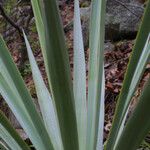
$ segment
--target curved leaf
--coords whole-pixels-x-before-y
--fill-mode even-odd
[[[38,150],[48,150],[48,149],[52,150],[53,148],[48,134],[41,118],[36,109],[32,100],[31,96],[28,91],[13,61],[2,38],[1,36],[0,38],[0,92],[17,118],[20,123],[30,138],[34,145]]]

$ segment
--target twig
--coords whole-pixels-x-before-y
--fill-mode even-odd
[[[12,19],[8,16],[7,15],[4,10],[1,4],[0,3],[0,8],[1,14],[6,20],[8,22],[15,28],[16,28],[16,30],[20,33],[18,34],[22,35],[22,31],[20,27],[16,24],[14,23],[16,22],[12,21]]]
[[[24,63],[26,59],[27,53],[24,47],[24,38],[22,33],[22,29],[7,15],[4,10],[1,4],[0,5],[0,10],[1,14],[7,22],[11,24],[19,33],[22,43],[23,43],[21,52],[20,53],[21,57],[20,62],[18,66],[21,70],[24,68]]]
[[[127,6],[135,7],[140,8],[143,12],[144,8],[143,7],[138,5],[126,3],[123,4]]]

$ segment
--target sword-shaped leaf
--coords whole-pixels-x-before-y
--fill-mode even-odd
[[[11,149],[16,150],[20,150],[24,149],[25,150],[30,150],[29,146],[27,146],[27,145],[18,134],[14,128],[13,128],[8,120],[0,110],[0,137],[6,142],[9,147],[11,147]]]
[[[52,150],[53,148],[52,144],[46,129],[40,116],[36,110],[35,106],[32,100],[32,98],[27,89],[14,63],[2,38],[1,36],[0,39],[0,92],[17,118],[20,123],[30,138],[37,150],[48,150],[48,149]]]
[[[55,103],[58,117],[61,134],[63,145],[65,150],[78,150],[78,140],[77,127],[75,111],[73,90],[70,71],[69,60],[67,50],[65,43],[65,40],[60,18],[59,12],[56,0],[42,0],[44,1],[40,1],[40,8],[42,16],[42,18],[44,26],[45,42],[44,40],[45,45],[45,49],[43,53],[45,64],[47,74],[52,95],[52,97]],[[35,0],[32,0],[32,5],[34,5]]]
[[[87,114],[86,95],[86,71],[85,58],[82,33],[81,25],[80,14],[79,2],[80,1],[76,0],[74,2],[74,42],[74,65],[73,82],[73,86],[75,102],[76,115],[77,119],[77,123],[79,139],[79,149],[82,150],[86,150],[86,140]]]
[[[144,138],[148,133],[150,130],[150,121],[149,117],[150,111],[149,105],[150,107],[150,79],[145,87],[143,92],[139,100],[139,102],[132,115],[128,121],[124,129],[117,145],[115,149],[116,150],[134,150],[138,148],[138,147],[141,143]]]
[[[63,149],[62,144],[59,127],[58,123],[57,116],[54,105],[51,98],[50,94],[43,80],[42,76],[38,67],[36,63],[36,61],[32,52],[30,45],[26,36],[24,32],[23,32],[27,49],[30,63],[33,77],[35,85],[36,90],[37,92],[38,100],[40,107],[40,108],[45,125],[49,134],[51,138],[52,144],[54,145],[54,149],[62,150]]]
[[[96,149],[98,134],[99,118],[101,105],[103,102],[101,103],[102,92],[103,84],[103,61],[104,53],[103,55],[104,45],[104,34],[105,28],[104,30],[105,18],[105,0],[93,0],[92,3],[92,11],[90,29],[90,56],[89,65],[90,63],[89,70],[88,89],[88,108],[87,127],[87,150],[92,150]]]
[[[103,133],[104,129],[104,123],[105,109],[105,80],[104,65],[103,68],[103,77],[102,81],[101,96],[100,103],[99,118],[98,133],[97,143],[96,148],[96,150],[103,150],[103,146],[104,132]]]
[[[119,97],[117,106],[114,119],[112,128],[110,134],[106,149],[109,150],[113,150],[114,146],[116,145],[118,140],[118,136],[120,136],[122,125],[124,119],[130,102],[135,90],[137,85],[140,80],[140,78],[144,69],[144,67],[147,61],[147,59],[149,56],[150,51],[144,48],[146,42],[149,37],[148,38],[150,31],[150,21],[149,17],[150,11],[150,0],[149,0],[147,4],[147,5],[143,19],[136,41],[130,60],[125,77],[125,80],[124,80],[122,89]]]

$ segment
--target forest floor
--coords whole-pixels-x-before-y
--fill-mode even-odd
[[[106,77],[105,86],[105,114],[104,141],[108,136],[110,130],[115,109],[118,96],[122,86],[125,73],[129,60],[135,40],[129,40],[123,39],[125,40],[115,42],[113,43],[114,47],[114,50],[106,49],[104,53],[105,65],[104,64],[105,70],[105,79]],[[0,32],[5,36],[7,31],[8,36],[5,37],[6,42],[9,49],[12,55],[14,60],[18,66],[21,58],[20,53],[23,44],[17,31],[15,29],[10,35],[9,32],[14,28],[8,24],[2,16],[0,16],[0,20],[4,22],[0,27]],[[27,28],[28,36],[38,64],[39,66],[45,82],[47,82],[47,79],[43,62],[43,58],[40,50],[37,33],[34,21],[32,17],[31,22]],[[21,73],[32,96],[36,98],[36,94],[30,68],[28,59],[24,64],[24,69],[21,69]],[[141,81],[133,97],[132,104],[130,110],[131,114],[138,100],[138,98],[145,83],[150,75],[150,62],[147,66]],[[72,20],[73,16],[73,3],[67,4],[64,3],[61,5],[60,10],[62,18],[63,24],[65,26]],[[70,61],[71,71],[73,71],[73,31],[71,28],[66,34],[66,42],[68,47],[69,57]],[[10,16],[15,22],[19,19],[24,20],[21,18],[15,18],[15,11],[21,11],[22,7],[31,7],[28,5],[23,6],[21,5],[15,9],[9,11],[8,14],[12,14]],[[87,66],[86,68],[88,74],[88,67],[89,49],[87,48],[85,52]],[[7,113],[6,109],[5,104],[0,97],[0,108]],[[147,136],[147,138],[144,142],[143,147],[149,147],[150,140]],[[24,27],[24,21],[20,24]],[[3,102],[3,106],[2,103]]]

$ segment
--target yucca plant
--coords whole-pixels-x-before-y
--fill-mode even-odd
[[[150,79],[147,83],[140,98],[138,104],[130,118],[126,121],[129,105],[132,97],[139,82],[148,60],[150,52],[150,21],[149,17],[150,13],[150,0],[148,1],[136,41],[128,67],[122,89],[120,94],[112,127],[109,138],[104,144],[103,141],[104,111],[105,78],[104,75],[104,33],[105,11],[105,0],[93,0],[92,5],[89,46],[90,50],[88,85],[88,94],[86,94],[86,76],[85,61],[83,41],[80,16],[79,1],[77,0],[74,1],[74,63],[73,82],[71,78],[69,62],[63,30],[56,0],[31,0],[32,4],[42,52],[44,59],[49,88],[45,85],[28,41],[26,34],[23,32],[33,76],[34,81],[41,112],[41,114],[38,113],[30,95],[20,74],[15,65],[1,36],[0,39],[0,92],[3,97],[27,134],[34,146],[38,150],[119,150],[136,150],[150,129],[150,121],[149,117],[150,111],[149,107],[150,103]],[[30,150],[30,148],[20,137],[4,115],[0,111],[0,138],[4,140],[0,142],[0,149],[7,150],[7,149],[18,150]]]

